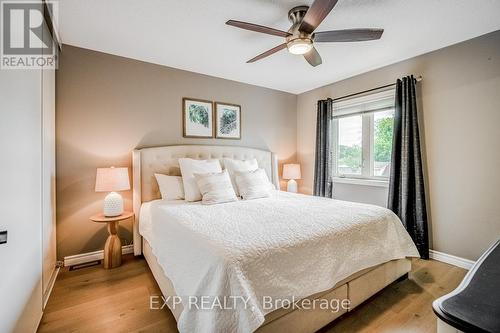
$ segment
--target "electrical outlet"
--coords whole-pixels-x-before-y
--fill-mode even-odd
[[[7,230],[3,230],[5,231],[0,231],[0,244],[8,243],[7,242]]]

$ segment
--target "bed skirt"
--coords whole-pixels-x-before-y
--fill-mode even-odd
[[[411,259],[403,258],[404,259],[393,260],[380,265],[362,270],[341,281],[329,290],[309,296],[308,299],[337,300],[349,299],[349,309],[340,309],[334,313],[329,309],[316,308],[307,310],[303,309],[278,309],[266,315],[264,324],[255,331],[261,333],[281,332],[294,333],[304,333],[315,332],[349,311],[350,311],[387,286],[411,271]],[[157,282],[164,297],[176,296],[176,292],[170,280],[164,273],[147,240],[143,238],[143,254]],[[183,310],[179,305],[173,306],[172,301],[166,302],[177,321]]]

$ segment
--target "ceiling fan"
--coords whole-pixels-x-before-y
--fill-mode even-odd
[[[380,39],[384,30],[382,29],[350,29],[319,32],[313,32],[331,11],[339,0],[315,0],[311,6],[298,6],[291,9],[288,14],[289,19],[292,23],[291,27],[287,32],[280,30],[260,25],[240,21],[232,20],[227,21],[226,24],[240,28],[253,31],[286,38],[286,42],[258,55],[246,62],[251,63],[269,56],[283,49],[287,48],[290,53],[304,56],[308,63],[313,66],[318,66],[323,62],[313,43],[330,42],[349,42],[375,40]]]

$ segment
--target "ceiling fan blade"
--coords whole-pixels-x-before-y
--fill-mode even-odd
[[[233,20],[230,20],[225,23],[228,25],[256,32],[282,37],[287,37],[291,35],[290,33],[276,29],[260,25],[245,22]]]
[[[323,63],[321,57],[316,49],[316,48],[313,47],[308,53],[304,54],[304,57],[311,66],[315,67]]]
[[[375,40],[380,39],[384,31],[383,29],[348,29],[342,30],[327,31],[314,33],[313,38],[314,42],[349,42],[364,41]]]
[[[269,56],[287,47],[287,43],[283,43],[267,51],[262,53],[255,57],[247,61],[247,63],[252,63],[259,60]]]
[[[337,4],[338,0],[315,0],[311,6],[306,13],[302,22],[299,28],[299,31],[311,34],[321,23],[324,19],[330,12],[336,4]]]

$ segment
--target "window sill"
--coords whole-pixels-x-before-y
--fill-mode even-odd
[[[383,187],[388,188],[389,186],[389,181],[387,180],[365,179],[357,178],[337,177],[333,177],[333,183],[340,183],[344,184],[361,185],[366,186]]]

